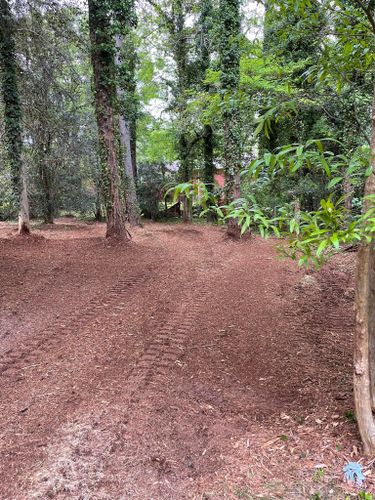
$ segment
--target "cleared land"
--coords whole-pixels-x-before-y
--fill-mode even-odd
[[[13,236],[13,226],[0,225],[1,290],[0,343],[0,415],[1,449],[0,498],[13,500],[36,498],[93,499],[187,499],[262,498],[307,499],[319,491],[323,498],[346,498],[342,490],[351,491],[342,481],[342,467],[347,459],[358,460],[359,441],[351,413],[353,406],[351,390],[351,345],[353,329],[353,254],[342,255],[320,272],[307,274],[288,261],[277,259],[274,241],[264,241],[257,237],[239,243],[228,241],[220,228],[193,225],[149,224],[134,233],[132,243],[114,245],[104,240],[105,226],[61,218],[56,225],[42,227],[36,232],[44,238],[27,241]],[[372,479],[370,467],[367,488],[371,490]]]

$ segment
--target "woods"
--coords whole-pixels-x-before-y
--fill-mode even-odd
[[[62,252],[76,255],[78,279],[91,280],[97,266],[107,266],[103,248],[108,250],[108,267],[122,269],[122,275],[101,276],[98,298],[120,316],[128,305],[118,299],[119,290],[128,287],[125,277],[134,266],[134,286],[151,279],[151,290],[169,303],[170,279],[183,280],[173,294],[179,317],[184,318],[184,294],[195,319],[203,296],[188,293],[199,285],[209,297],[203,306],[221,316],[229,301],[250,346],[264,335],[259,326],[245,325],[246,308],[229,283],[249,286],[249,308],[258,307],[268,319],[275,305],[283,329],[290,317],[277,297],[287,295],[292,308],[298,305],[297,324],[314,303],[322,331],[311,341],[307,327],[300,336],[312,349],[333,351],[327,361],[334,379],[341,369],[352,379],[345,398],[352,398],[354,428],[360,438],[360,454],[352,452],[351,459],[370,476],[375,452],[375,170],[375,111],[374,74],[375,52],[375,10],[372,0],[271,0],[263,1],[237,0],[0,0],[0,246],[15,269],[35,257],[32,245],[51,248],[60,237]],[[297,360],[304,348],[294,350],[284,356],[286,372],[297,362],[301,376],[300,398],[312,377],[321,391],[330,391],[317,366],[303,378],[304,367]],[[271,360],[285,349],[264,324],[268,341],[259,353],[263,374],[254,369],[257,360],[245,361],[263,382],[269,380],[265,352]],[[151,327],[143,316],[155,316],[138,301],[126,314],[143,343]],[[261,277],[250,263],[265,296],[252,295],[258,282],[251,280],[244,255],[252,263],[252,244],[263,258],[273,260],[270,270],[265,260],[258,262],[269,273]],[[342,315],[343,302],[356,315],[350,328],[350,311],[340,334],[325,331],[323,315]],[[27,322],[4,315],[4,338],[15,338]],[[360,493],[358,477],[344,477],[354,489],[345,493],[372,500],[372,480]],[[91,256],[94,269],[82,277],[81,245]],[[306,492],[285,498],[340,498],[338,493]],[[337,293],[334,281],[319,305],[318,297],[340,269],[342,286]],[[279,415],[289,415],[299,407],[297,395],[290,407],[278,406]],[[166,354],[154,345],[148,355],[156,365]],[[352,358],[344,366],[332,359],[342,343],[342,360],[349,353]],[[4,274],[4,280],[23,283],[30,268],[27,264],[24,276]],[[214,274],[223,294],[210,302]],[[226,354],[234,371],[239,359],[228,354],[233,341],[228,341]],[[337,415],[336,403],[326,400],[325,410]],[[13,294],[4,291],[4,302],[15,308]],[[220,325],[210,316],[218,332],[230,331],[230,325]],[[306,415],[289,417],[297,422],[310,418],[306,405]],[[239,302],[235,305],[227,295],[227,285]],[[161,331],[161,344],[175,341]],[[357,451],[356,437],[344,435]],[[94,327],[96,342],[101,346],[102,336]],[[152,461],[169,470],[160,457]],[[121,328],[113,326],[112,335],[116,339]],[[91,245],[95,239],[97,246],[99,262]],[[6,245],[14,245],[14,258],[8,252]],[[272,287],[272,279],[280,285],[281,293]],[[163,492],[154,498],[175,498]],[[270,281],[270,296],[262,280]]]

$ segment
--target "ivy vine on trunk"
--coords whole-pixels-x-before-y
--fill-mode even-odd
[[[1,80],[1,88],[4,107],[5,143],[6,147],[7,159],[11,172],[14,198],[15,203],[18,208],[19,216],[19,220],[18,233],[24,235],[30,233],[29,211],[27,190],[25,173],[22,158],[22,113],[17,78],[17,68],[14,37],[14,23],[9,4],[6,0],[0,0],[0,58]]]
[[[131,34],[128,29],[126,35],[116,34],[116,63],[118,75],[117,90],[119,117],[119,129],[121,148],[121,154],[123,159],[125,183],[125,195],[127,215],[131,226],[141,226],[141,215],[136,191],[135,172],[135,167],[134,148],[132,148],[132,123],[136,122],[135,89],[133,83],[135,68],[135,52],[134,47],[131,47]],[[128,47],[124,48],[124,36]]]
[[[220,25],[219,46],[223,119],[223,158],[225,177],[225,185],[224,190],[227,204],[240,197],[241,193],[240,189],[241,151],[241,131],[238,95],[240,79],[240,0],[220,0]],[[239,226],[234,219],[228,222],[228,234],[238,238],[240,234]]]
[[[116,134],[116,119],[114,110],[116,97],[116,85],[114,55],[114,43],[111,28],[110,10],[108,4],[99,0],[89,0],[89,22],[91,45],[91,55],[94,77],[96,113],[100,144],[100,150],[102,165],[102,188],[106,203],[107,219],[107,229],[106,236],[124,239],[128,239],[129,235],[126,229],[123,205],[120,192],[120,178],[118,156],[118,150]]]

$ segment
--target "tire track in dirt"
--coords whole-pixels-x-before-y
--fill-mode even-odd
[[[176,364],[184,353],[187,336],[198,317],[206,297],[207,282],[201,277],[208,269],[220,269],[212,250],[204,251],[189,238],[185,239],[183,250],[190,246],[189,259],[183,260],[180,252],[175,253],[174,236],[172,232],[171,251],[162,257],[167,266],[158,266],[153,276],[158,276],[149,287],[160,294],[146,301],[155,320],[143,321],[142,338],[146,344],[134,367],[126,363],[133,360],[126,352],[128,343],[118,320],[123,316],[125,328],[131,309],[122,303],[128,291],[135,293],[138,299],[132,294],[131,304],[141,300],[143,292],[140,286],[151,277],[149,273],[119,281],[108,290],[90,300],[82,313],[78,313],[68,322],[60,322],[43,331],[43,337],[38,336],[31,349],[23,349],[20,361],[11,359],[10,373],[5,371],[3,377],[15,375],[14,371],[25,363],[41,360],[43,367],[44,352],[52,350],[51,378],[43,382],[43,387],[34,392],[37,405],[26,400],[25,407],[33,405],[33,409],[26,426],[13,418],[12,427],[16,433],[21,431],[20,437],[7,444],[14,444],[6,454],[28,464],[29,474],[22,479],[23,486],[9,496],[12,500],[36,497],[82,498],[82,494],[92,494],[99,480],[100,472],[112,458],[113,449],[121,442],[123,426],[129,421],[137,422],[136,408],[142,406],[151,393],[158,394],[163,376]],[[67,344],[69,336],[74,341],[76,332],[82,338],[76,345],[85,351],[82,368],[85,372],[84,398],[69,397],[70,380],[75,379],[74,370],[80,367],[61,350]],[[49,396],[49,386],[56,395],[50,398],[54,408],[59,412],[63,404],[67,413],[56,420],[53,415],[54,410],[47,415],[39,414],[47,435],[30,441],[37,415],[42,409],[40,396]],[[94,340],[110,334],[109,345],[101,345],[109,355],[100,356],[98,361],[93,356],[98,349]],[[167,307],[157,311],[157,304],[160,299],[172,304],[177,301],[171,297],[178,297],[176,312],[170,314]],[[37,462],[22,445],[26,438],[31,447],[39,446]],[[95,384],[101,380],[106,380],[95,395]],[[106,370],[101,373],[94,371],[98,362]],[[175,268],[181,269],[182,279],[174,275]],[[69,353],[78,352],[71,347]],[[95,318],[100,318],[100,323],[96,324]],[[39,377],[44,373],[38,368]],[[89,372],[93,377],[86,379]],[[81,485],[87,481],[87,488]]]
[[[165,500],[203,498],[206,491],[218,498],[230,497],[228,486],[238,482],[259,446],[275,435],[286,434],[283,421],[276,425],[275,418],[281,410],[289,415],[321,417],[316,411],[326,404],[336,413],[331,395],[325,396],[324,391],[337,390],[337,369],[328,369],[341,351],[338,333],[346,335],[350,324],[343,326],[341,319],[348,317],[344,300],[338,299],[331,311],[326,305],[331,297],[343,295],[343,283],[331,286],[331,274],[328,290],[318,276],[315,284],[296,285],[301,279],[293,269],[285,280],[280,278],[271,249],[264,244],[240,245],[224,242],[217,232],[211,237],[208,229],[191,231],[178,228],[158,230],[141,239],[150,252],[162,247],[163,259],[151,279],[135,285],[129,294],[122,292],[123,283],[101,284],[103,304],[77,328],[74,323],[67,338],[60,328],[52,352],[36,351],[41,365],[27,371],[21,382],[4,374],[2,425],[2,483],[0,495],[5,500],[44,499],[161,499]],[[288,465],[288,457],[280,452],[274,460]],[[298,391],[306,384],[312,391],[300,397]],[[110,303],[105,295],[110,288],[115,297]],[[263,470],[258,479],[263,485],[266,477]],[[283,295],[284,280],[289,287]],[[217,333],[232,327],[225,335]],[[335,353],[329,353],[332,341]]]
[[[111,312],[114,307],[118,307],[118,303],[137,287],[143,284],[152,277],[152,272],[136,275],[121,279],[113,286],[103,293],[102,291],[88,302],[83,310],[74,311],[68,321],[56,323],[52,324],[37,335],[22,344],[17,346],[17,350],[11,348],[0,357],[0,375],[5,375],[9,369],[19,370],[24,363],[32,363],[44,352],[52,349],[57,345],[61,343],[61,339],[91,325],[96,317],[99,315],[103,317],[107,312]]]
[[[178,366],[185,349],[187,336],[198,319],[203,304],[207,296],[205,289],[206,282],[202,280],[200,275],[209,267],[214,267],[210,254],[208,263],[199,263],[195,268],[195,276],[185,287],[185,291],[179,299],[179,306],[173,315],[169,316],[165,324],[161,326],[157,318],[149,325],[149,329],[154,330],[154,337],[145,347],[134,366],[130,371],[118,375],[117,384],[123,386],[120,402],[117,397],[107,397],[104,406],[85,415],[78,415],[64,426],[56,433],[53,442],[49,444],[44,468],[37,471],[33,478],[31,489],[27,493],[32,497],[43,498],[47,495],[69,491],[67,498],[81,498],[82,494],[97,491],[98,485],[105,475],[104,471],[112,459],[113,450],[122,444],[124,426],[128,427],[144,401],[147,396],[147,389],[152,386],[152,392],[157,393],[163,382],[163,378],[174,365]],[[104,494],[99,498],[113,498]]]

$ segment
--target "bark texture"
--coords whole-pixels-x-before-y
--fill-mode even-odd
[[[126,229],[123,205],[120,194],[120,178],[119,173],[117,144],[115,130],[114,101],[116,96],[114,56],[111,48],[113,41],[110,29],[109,15],[105,4],[98,0],[89,0],[89,21],[91,45],[91,55],[94,77],[96,114],[101,150],[102,169],[103,173],[102,186],[106,204],[107,220],[107,229],[106,236],[124,239],[128,239],[129,235]]]
[[[20,200],[20,206],[18,222],[18,233],[21,235],[29,235],[31,231],[30,229],[29,208],[27,188],[26,177],[24,171],[24,167],[22,166],[21,174],[22,186]]]
[[[370,455],[375,455],[375,424],[372,410],[374,406],[375,390],[375,256],[374,241],[369,244],[363,243],[358,253],[356,304],[356,327],[354,345],[354,395],[357,421],[365,452]],[[372,112],[372,134],[371,147],[373,172],[367,180],[365,187],[365,195],[375,194],[375,91]]]
[[[133,155],[131,127],[129,118],[125,116],[125,107],[123,103],[125,96],[125,92],[121,85],[121,80],[117,85],[117,96],[119,104],[119,124],[120,138],[125,178],[125,200],[128,219],[131,226],[142,226],[141,221],[140,210],[137,195],[134,170],[135,170],[135,162],[133,159]],[[123,45],[123,37],[120,35],[116,35],[116,65],[118,68],[122,65],[121,56]]]

